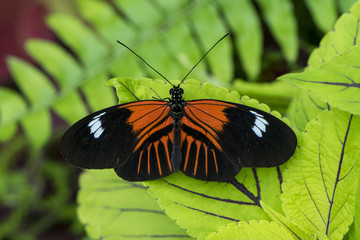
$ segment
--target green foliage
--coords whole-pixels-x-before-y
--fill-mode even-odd
[[[280,226],[273,222],[261,221],[258,222],[253,220],[249,222],[242,222],[230,224],[224,227],[219,228],[218,232],[210,234],[207,239],[211,240],[224,239],[230,239],[251,240],[255,240],[260,238],[264,240],[271,240],[275,239],[282,240],[287,240],[292,239],[291,235],[284,229]]]
[[[329,239],[342,239],[352,222],[355,203],[355,193],[358,181],[358,177],[360,165],[359,157],[360,157],[359,135],[360,127],[360,120],[359,116],[354,115],[334,109],[323,111],[313,120],[308,123],[299,143],[299,148],[296,154],[287,165],[288,169],[284,172],[284,179],[282,199],[285,215],[296,224],[302,227],[305,231],[317,234],[320,233],[327,235]]]
[[[355,220],[353,225],[351,225],[349,232],[349,238],[350,240],[357,239],[360,234],[360,220],[359,222],[360,216],[360,201],[358,200],[360,197],[360,184],[358,184],[356,193],[355,198],[357,199],[355,209],[354,218]]]
[[[153,80],[143,77],[160,78],[132,54],[115,43],[120,40],[128,45],[168,78],[180,80],[215,41],[229,31],[232,35],[214,49],[190,76],[202,81],[188,80],[184,82],[185,99],[211,98],[242,103],[271,113],[280,118],[280,114],[246,95],[254,97],[283,113],[287,110],[288,116],[299,137],[299,147],[294,157],[282,167],[270,169],[243,169],[232,183],[208,183],[195,180],[176,173],[164,179],[138,184],[124,182],[111,171],[87,171],[81,177],[77,211],[81,222],[85,224],[87,233],[91,238],[114,239],[132,238],[143,239],[180,239],[195,237],[201,239],[275,239],[342,239],[353,222],[347,239],[357,239],[359,232],[359,192],[357,195],[359,168],[359,122],[358,91],[360,83],[358,76],[359,48],[358,39],[360,12],[359,1],[336,21],[338,4],[341,12],[346,12],[354,1],[304,1],[313,21],[320,31],[327,32],[319,47],[312,52],[305,72],[281,76],[280,81],[267,84],[250,83],[239,79],[256,82],[274,80],[266,75],[275,66],[284,65],[281,72],[301,68],[297,64],[299,51],[310,52],[311,44],[297,27],[303,20],[295,14],[300,1],[280,0],[273,1],[257,0],[140,1],[120,0],[109,1],[87,0],[75,0],[81,18],[65,14],[51,14],[46,22],[62,44],[36,39],[27,42],[26,50],[42,69],[15,57],[8,57],[8,65],[19,91],[0,87],[0,141],[2,145],[0,156],[0,202],[9,213],[0,223],[0,238],[25,239],[36,239],[42,231],[57,221],[72,221],[76,230],[78,224],[73,220],[75,205],[69,203],[75,174],[72,168],[64,165],[46,155],[51,143],[60,139],[54,124],[53,113],[70,125],[90,112],[116,104],[114,92],[104,85],[115,86],[120,103],[136,100],[124,85],[140,98],[167,97],[170,85],[162,80]],[[23,227],[25,219],[31,219],[33,212],[47,212],[27,227]],[[215,87],[211,82],[235,91]],[[51,195],[47,191],[47,183],[51,185]],[[269,33],[274,42],[267,42]],[[109,77],[118,76],[107,83]]]
[[[79,204],[78,213],[79,217],[82,222],[86,222],[86,229],[89,235],[93,238],[98,239],[102,237],[108,239],[131,238],[139,239],[144,238],[159,239],[190,239],[185,232],[180,228],[170,219],[165,214],[151,197],[146,193],[146,189],[143,184],[126,182],[118,178],[112,169],[102,171],[87,171],[81,177],[80,186],[81,190],[78,197]]]

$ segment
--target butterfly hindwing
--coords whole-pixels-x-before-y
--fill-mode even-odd
[[[185,128],[183,129],[187,129],[181,133],[184,134],[184,139],[182,143],[182,152],[183,160],[181,170],[187,175],[194,178],[202,180],[213,181],[223,181],[228,180],[234,177],[240,170],[237,166],[231,163],[222,152],[222,151],[216,148],[212,143],[207,140],[201,140],[197,138],[199,133],[190,129]]]
[[[161,132],[157,132],[152,139],[145,143],[136,151],[133,154],[127,162],[123,165],[115,169],[116,173],[122,178],[129,181],[144,181],[156,179],[170,175],[173,172],[171,164],[171,155],[173,139],[173,126],[169,125],[168,127],[164,128]]]

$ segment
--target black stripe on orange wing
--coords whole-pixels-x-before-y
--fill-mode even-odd
[[[230,179],[237,175],[240,170],[240,168],[233,164],[227,159],[225,154],[212,145],[209,141],[202,141],[196,138],[199,133],[195,131],[191,131],[191,129],[188,129],[181,134],[186,133],[186,137],[183,138],[182,145],[182,152],[183,160],[181,169],[184,174],[197,179],[209,181],[225,181]]]
[[[137,154],[140,159],[144,159],[144,155],[140,157],[139,153],[146,148],[147,154],[151,156],[160,156],[155,159],[165,159],[164,164],[160,160],[156,160],[152,167],[163,175],[169,174],[169,170],[164,169],[171,169],[169,153],[169,145],[172,141],[171,134],[166,136],[164,131],[171,132],[172,128],[165,120],[169,119],[168,115],[169,109],[166,101],[139,101],[111,107],[94,113],[82,119],[69,128],[61,139],[60,147],[64,158],[74,165],[79,167],[92,169],[117,168],[131,160],[138,164],[138,160],[133,157]],[[132,169],[128,169],[129,174],[137,175],[138,169],[137,165]],[[161,137],[158,132],[162,127],[163,129]],[[151,152],[156,148],[155,155]],[[151,140],[155,143],[150,145]],[[156,143],[157,139],[161,142]],[[159,163],[162,167],[159,169]]]
[[[182,120],[181,127],[181,146],[183,159],[182,170],[188,176],[203,180],[214,181],[225,181],[234,177],[240,170],[237,163],[227,157],[219,143],[219,135],[223,130],[223,126],[227,123],[228,119],[222,113],[224,109],[229,107],[229,105],[222,102],[213,102],[211,103],[207,100],[197,100],[195,101],[189,101],[185,108],[185,115]]]
[[[122,178],[129,181],[142,181],[151,180],[170,175],[172,172],[171,159],[171,155],[173,140],[173,120],[169,114],[169,106],[167,106],[167,102],[162,102],[162,105],[156,104],[159,101],[140,101],[147,104],[127,106],[133,113],[127,120],[127,124],[131,126],[137,137],[136,142],[133,149],[133,153],[125,164],[115,169],[116,173]]]

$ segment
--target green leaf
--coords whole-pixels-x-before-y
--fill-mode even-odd
[[[230,223],[237,222],[241,220],[246,221],[254,220],[269,219],[261,207],[259,202],[260,198],[267,202],[280,212],[281,210],[279,198],[280,192],[280,186],[278,176],[276,169],[242,169],[234,181],[228,183],[210,182],[206,182],[193,179],[187,177],[181,173],[175,173],[168,177],[158,180],[147,182],[148,190],[151,195],[158,200],[160,206],[170,218],[176,221],[179,226],[185,229],[190,236],[200,239],[205,239],[208,234],[216,231],[220,226],[224,226]]]
[[[261,20],[252,2],[247,0],[237,2],[232,0],[220,1],[203,0],[190,2],[184,1],[177,1],[171,4],[161,1],[153,3],[144,2],[140,4],[135,1],[115,1],[112,6],[105,2],[90,0],[76,0],[80,13],[105,40],[100,48],[108,48],[109,63],[115,66],[110,68],[112,72],[120,72],[124,74],[113,74],[122,77],[159,77],[150,71],[143,71],[133,64],[133,58],[126,57],[129,54],[117,54],[122,52],[119,46],[114,46],[114,41],[119,40],[127,44],[138,53],[153,66],[170,79],[179,79],[191,68],[212,44],[227,32],[232,32],[236,48],[232,49],[231,40],[226,40],[207,57],[204,61],[208,63],[210,71],[217,79],[211,79],[205,66],[200,65],[191,75],[196,78],[214,82],[218,79],[226,82],[231,80],[235,67],[232,54],[235,49],[240,59],[245,72],[249,79],[255,79],[260,72],[263,36],[261,32]],[[292,9],[292,2],[285,0],[271,4],[262,3],[262,9],[267,18],[273,33],[289,62],[294,61],[297,56],[297,37],[295,20],[289,9]],[[75,23],[71,18],[63,15],[58,15],[49,19],[50,25],[69,46],[82,57],[85,51],[81,50],[98,42],[86,27],[79,23]],[[104,59],[106,50],[97,50],[105,54],[96,56],[91,59],[98,58],[97,66],[105,64]],[[82,47],[77,45],[90,37],[90,41]],[[130,64],[133,71],[122,67]],[[71,39],[67,36],[76,35]],[[89,52],[95,52],[90,47]],[[153,50],[157,48],[157,55]],[[129,63],[124,58],[130,59]]]
[[[350,51],[340,56],[334,57],[332,61],[323,64],[321,68],[306,71],[302,73],[288,74],[279,78],[282,80],[287,80],[293,83],[312,94],[320,98],[324,102],[330,105],[355,114],[360,114],[360,103],[359,99],[360,93],[360,46],[355,46],[350,49]]]
[[[199,38],[203,44],[203,48],[204,52],[212,47],[215,42],[213,41],[209,41],[209,39],[218,39],[227,33],[228,30],[222,29],[223,25],[220,20],[218,22],[216,4],[203,4],[203,6],[193,13],[189,19],[194,26],[198,33]],[[206,60],[209,64],[213,75],[218,79],[225,81],[223,82],[228,82],[233,78],[231,78],[233,67],[231,56],[232,52],[229,39],[225,39],[221,44],[221,48],[217,47],[212,50],[211,54],[207,55]],[[213,31],[213,29],[221,29],[223,30],[217,31]],[[207,20],[204,22],[204,16],[207,16]],[[223,61],[219,61],[220,58]]]
[[[283,193],[281,197],[285,214],[292,222],[301,227],[310,233],[318,235],[326,235],[330,239],[342,239],[352,222],[355,203],[355,193],[357,185],[360,165],[360,148],[359,144],[360,118],[354,115],[334,109],[330,111],[326,110],[320,113],[317,118],[309,122],[298,145],[298,149],[293,157],[287,164],[287,169],[284,173]]]
[[[336,7],[335,0],[319,0],[315,1],[311,0],[306,0],[305,2],[312,14],[314,22],[316,23],[318,28],[324,32],[331,30],[337,18],[337,11]]]
[[[86,223],[86,231],[91,238],[98,239],[164,239],[168,240],[183,239],[191,239],[187,235],[184,230],[180,229],[173,221],[168,218],[151,197],[147,194],[146,189],[141,183],[133,183],[124,181],[119,178],[112,169],[99,171],[95,170],[87,171],[83,173],[80,179],[80,190],[78,196],[78,214],[81,222]]]
[[[21,120],[21,123],[25,132],[27,136],[30,140],[33,145],[34,148],[37,149],[43,146],[47,143],[51,136],[52,128],[51,116],[49,111],[47,110],[42,110],[44,111],[40,111],[28,114]]]
[[[88,79],[87,83],[84,84],[82,89],[87,99],[92,111],[94,112],[101,109],[108,107],[115,104],[116,102],[112,89],[105,87],[107,83],[108,80],[105,74],[99,74],[101,75],[95,76],[92,78]]]
[[[274,222],[262,221],[256,222],[258,221],[252,221],[248,222],[242,222],[230,224],[224,227],[220,227],[216,233],[211,234],[206,238],[207,240],[228,239],[251,240],[256,240],[260,239],[265,240],[271,240],[275,239],[280,240],[290,240],[295,239],[289,233],[286,229],[280,226]]]
[[[324,110],[330,108],[326,103],[322,102],[319,98],[308,92],[298,89],[294,95],[293,99],[288,109],[288,116],[290,121],[298,131],[303,132],[307,123],[311,120],[316,118],[319,113]]]
[[[47,103],[52,101],[55,90],[47,77],[42,73],[24,61],[14,57],[8,58],[8,63],[13,76],[17,84],[28,100],[31,108],[31,112],[21,120],[24,129],[27,136],[31,141],[35,148],[38,148],[44,145],[50,139],[52,123],[49,110],[45,108]]]
[[[282,113],[285,112],[291,100],[294,96],[297,91],[296,87],[289,83],[281,81],[277,81],[270,83],[256,83],[237,80],[232,87],[234,90],[238,91],[240,95],[246,95],[256,99],[262,102],[266,102],[271,108],[276,110]]]
[[[315,239],[315,236],[309,234],[304,231],[301,227],[297,225],[292,222],[282,214],[281,214],[273,209],[262,201],[261,200],[261,205],[266,213],[268,214],[270,218],[280,226],[281,226],[288,230],[288,233],[290,233],[294,239],[310,240]],[[326,235],[323,239],[327,239]]]
[[[297,28],[293,8],[291,1],[287,0],[274,0],[270,1],[264,0],[256,0],[260,7],[264,15],[266,22],[273,34],[281,48],[286,59],[291,63],[295,61],[297,57],[298,51],[298,43]]]
[[[62,48],[58,45],[52,42],[43,40],[30,40],[26,42],[26,49],[29,54],[53,77],[55,78],[60,88],[66,90],[74,86],[81,80],[82,74],[80,66],[72,56]]]
[[[126,42],[133,38],[135,32],[133,28],[118,16],[115,9],[105,2],[101,1],[77,0],[76,3],[81,12],[86,20],[90,22],[94,26],[101,36],[108,40],[110,44],[115,44],[116,40],[126,41]],[[121,33],[114,29],[121,29]]]
[[[24,114],[26,110],[26,105],[22,97],[17,93],[10,89],[4,88],[0,88],[0,142],[6,141],[10,139],[15,133],[17,129],[17,125],[13,122]]]
[[[82,77],[80,66],[76,62],[70,55],[57,45],[48,41],[38,40],[27,41],[27,49],[30,55],[36,59],[55,79],[62,91],[59,99],[54,100],[53,106],[56,113],[70,123],[74,123],[75,122],[88,113],[86,108],[79,94],[73,90],[81,83]],[[49,106],[53,102],[48,102]]]
[[[149,99],[158,98],[160,97],[162,99],[169,96],[169,91],[172,86],[166,82],[162,80],[155,80],[147,78],[134,79],[114,78],[108,81],[107,86],[112,86],[116,89],[116,93],[119,100],[119,104],[125,103],[133,101],[137,101],[139,99],[144,100]]]
[[[354,217],[354,222],[349,231],[349,240],[355,240],[359,238],[360,234],[360,186],[359,182],[360,182],[359,180],[358,183],[356,194],[356,199]]]
[[[220,2],[223,9],[227,14],[233,16],[228,19],[231,26],[234,31],[238,37],[235,38],[237,48],[238,48],[245,71],[248,75],[249,79],[255,79],[260,71],[261,61],[263,36],[261,30],[261,24],[254,7],[249,0],[238,1],[226,0]],[[242,15],[237,13],[242,12]]]
[[[341,55],[346,52],[350,50],[351,47],[355,45],[359,45],[359,29],[360,7],[360,3],[358,0],[351,8],[349,12],[342,15],[335,23],[334,30],[327,33],[323,38],[320,43],[319,47],[313,51],[309,58],[308,63],[309,67],[307,69],[320,68],[322,64],[327,62],[331,60],[336,56]]]
[[[338,0],[338,4],[340,9],[342,13],[348,12],[350,8],[357,0]]]
[[[57,13],[49,16],[47,20],[48,25],[54,30],[59,37],[78,55],[86,67],[92,67],[94,66],[99,67],[99,62],[101,61],[109,55],[108,49],[104,45],[94,34],[86,25],[77,18],[73,16],[64,14]]]
[[[9,57],[7,60],[8,65],[13,77],[16,82],[18,87],[20,88],[22,92],[26,97],[33,108],[36,108],[43,103],[51,100],[55,92],[55,89],[46,76],[38,70],[36,69],[28,63],[18,58],[14,57]]]
[[[146,30],[155,26],[161,19],[162,21],[161,15],[159,15],[159,11],[156,7],[156,5],[149,2],[127,0],[124,0],[120,1],[115,1],[115,6],[123,10],[125,14],[128,15],[131,20],[138,30]],[[180,0],[182,1],[179,1],[181,5],[184,4],[184,0]],[[180,6],[176,4],[175,6]]]

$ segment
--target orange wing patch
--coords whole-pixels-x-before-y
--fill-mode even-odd
[[[155,101],[150,100],[144,101],[135,102],[119,106],[119,108],[125,108],[130,111],[130,114],[126,121],[127,125],[131,126],[132,135],[136,135],[135,145],[133,148],[131,158],[122,166],[117,171],[118,174],[129,176],[128,179],[143,179],[150,180],[169,175],[172,171],[171,160],[171,153],[174,135],[173,130],[173,120],[169,113],[170,106],[168,106],[166,101]],[[126,171],[126,169],[137,169],[132,173]]]
[[[183,119],[182,124],[186,125],[192,129],[197,131],[201,133],[209,139],[214,145],[217,149],[222,150],[221,146],[218,143],[218,135],[223,129],[224,124],[228,123],[228,120],[223,111],[225,109],[229,107],[234,107],[235,105],[229,103],[221,102],[217,102],[210,100],[196,100],[193,102],[191,101],[187,102],[187,106],[184,107],[186,115]]]
[[[160,141],[165,145],[163,146],[167,146],[169,141],[172,142],[173,142],[173,135],[174,135],[172,131],[168,136],[165,136],[160,139]],[[169,149],[168,147],[165,147],[165,151],[166,161],[169,168],[171,172],[173,171],[172,168]]]
[[[191,111],[192,115],[195,115],[198,120],[206,123],[211,126],[214,130],[221,131],[224,123],[228,122],[228,120],[225,115],[224,116],[223,110],[230,107],[236,107],[236,105],[230,103],[224,102],[219,102],[211,100],[197,100],[193,101],[188,101],[187,103],[187,107],[185,107],[185,110],[187,114]]]
[[[232,168],[232,164],[227,162],[224,158],[223,150],[219,142],[219,136],[223,131],[225,125],[230,122],[225,113],[224,110],[231,107],[236,107],[236,105],[230,103],[212,100],[195,100],[193,101],[188,101],[186,106],[184,107],[185,113],[181,123],[181,146],[183,158],[182,171],[187,175],[200,179],[211,179],[222,178],[229,167]]]
[[[149,136],[169,125],[172,124],[172,118],[168,115],[169,111],[169,107],[167,106],[167,102],[161,102],[161,104],[157,101],[142,101],[141,105],[134,103],[126,105],[126,108],[130,110],[132,113],[128,119],[126,123],[132,126],[133,130],[136,134],[139,141],[135,147],[134,152],[138,150],[147,138]]]

